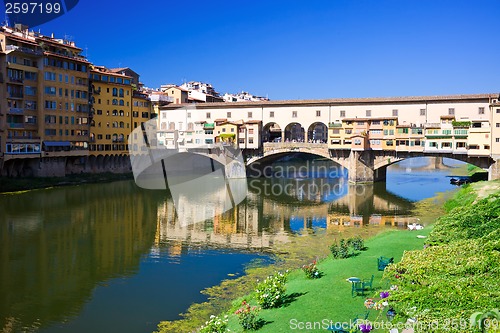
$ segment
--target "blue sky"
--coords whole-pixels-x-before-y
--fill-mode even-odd
[[[498,21],[500,1],[422,0],[364,1],[356,0],[306,1],[191,1],[145,0],[141,1],[81,0],[71,12],[38,27],[45,36],[53,32],[57,38],[68,34],[85,52],[93,63],[110,67],[130,67],[141,74],[141,79],[148,87],[157,87],[161,84],[196,80],[210,82],[221,93],[245,90],[258,95],[268,95],[272,100],[388,96],[429,95],[500,92],[500,66],[500,25]]]

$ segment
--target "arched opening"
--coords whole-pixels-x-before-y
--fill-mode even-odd
[[[305,138],[305,131],[301,124],[295,122],[287,125],[285,129],[285,141],[294,142],[304,142]]]
[[[308,129],[308,142],[315,143],[326,143],[327,141],[328,132],[328,128],[324,123],[320,122],[316,122],[316,123],[311,124]]]
[[[281,129],[277,123],[272,122],[265,125],[262,132],[262,138],[263,142],[277,142],[282,141],[282,133]]]

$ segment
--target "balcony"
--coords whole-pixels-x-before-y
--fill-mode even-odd
[[[7,45],[6,47],[6,51],[17,51],[25,53],[32,55],[41,56],[43,55],[43,52],[25,47],[21,47],[14,45]]]
[[[8,98],[19,99],[23,99],[24,95],[23,97],[23,93],[8,93]]]
[[[8,123],[8,127],[11,128],[16,129],[20,129],[24,128],[24,124],[22,123]]]
[[[329,123],[329,127],[332,128],[342,128],[342,123]]]
[[[9,77],[9,82],[12,83],[23,84],[23,79],[21,78]]]
[[[23,114],[23,109],[21,108],[10,108],[7,113],[10,114]]]

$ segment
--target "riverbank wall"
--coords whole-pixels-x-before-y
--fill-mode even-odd
[[[0,176],[10,178],[43,177],[64,177],[76,174],[83,174],[118,173],[129,173],[132,171],[129,156],[124,155],[75,156],[67,156],[41,157],[21,159],[12,159],[2,160],[0,164]]]

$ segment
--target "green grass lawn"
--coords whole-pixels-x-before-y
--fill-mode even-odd
[[[363,314],[367,311],[363,304],[366,298],[378,294],[376,290],[389,289],[389,282],[382,280],[382,272],[377,270],[377,258],[381,256],[394,257],[396,263],[400,260],[405,250],[422,249],[425,239],[417,238],[417,235],[428,235],[431,228],[427,227],[424,231],[393,230],[384,232],[366,241],[367,250],[359,253],[357,256],[346,259],[333,259],[331,256],[317,264],[323,275],[320,279],[307,280],[301,269],[290,272],[287,287],[287,294],[291,300],[281,308],[262,310],[259,315],[266,323],[257,332],[312,332],[321,331],[325,332],[324,328],[309,329],[299,327],[298,323],[331,322],[348,322],[359,314]],[[373,284],[374,290],[367,293],[365,297],[361,296],[351,297],[351,284],[345,280],[354,276],[363,279],[370,279],[372,274],[376,276]],[[231,315],[228,328],[233,332],[242,332],[242,328],[238,324],[236,316]],[[373,321],[379,316],[379,311],[371,310],[368,319]],[[246,297],[252,304],[256,304],[251,294]],[[234,303],[233,310],[238,308],[242,298]]]

